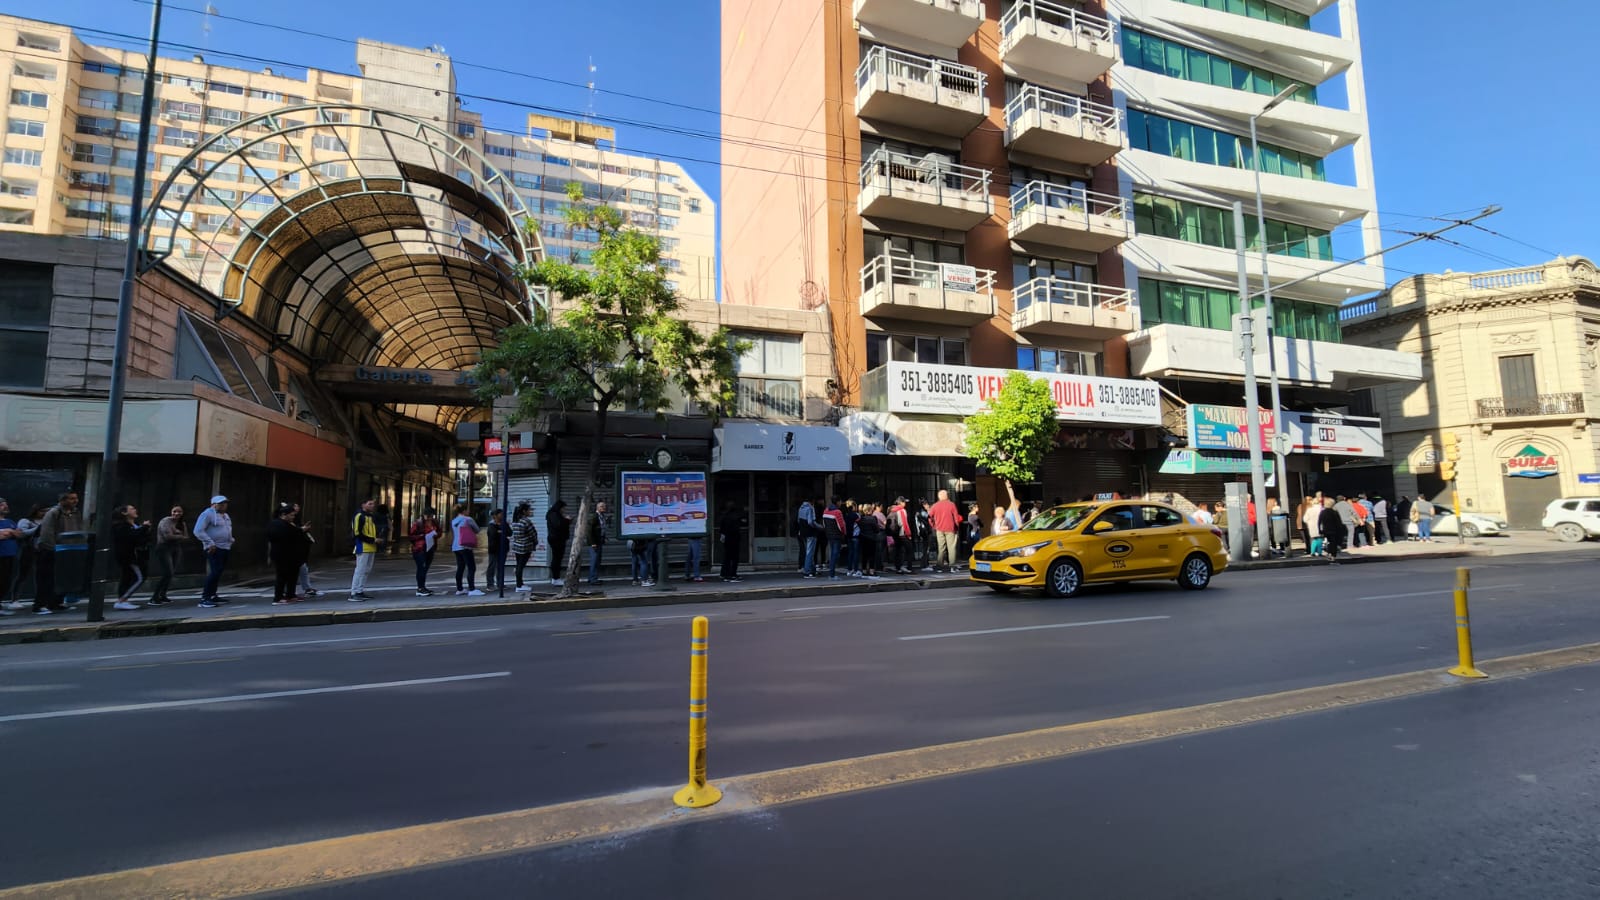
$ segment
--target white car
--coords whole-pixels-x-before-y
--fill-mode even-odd
[[[1499,535],[1509,529],[1509,523],[1503,519],[1476,513],[1464,513],[1461,517],[1459,532],[1462,537],[1473,538],[1483,535]],[[1432,535],[1456,535],[1458,531],[1456,515],[1451,514],[1433,516],[1431,530]],[[1408,534],[1415,535],[1419,533],[1417,523],[1408,523]]]
[[[1565,542],[1580,542],[1587,538],[1600,536],[1600,498],[1563,498],[1551,502],[1547,507],[1541,523],[1545,530],[1552,531]]]

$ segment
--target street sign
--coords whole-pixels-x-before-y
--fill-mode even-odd
[[[1600,473],[1579,473],[1578,480],[1580,484],[1600,484]]]

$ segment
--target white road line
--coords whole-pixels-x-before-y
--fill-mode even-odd
[[[1366,596],[1357,599],[1361,600],[1373,600],[1396,599],[1454,593],[1452,587],[1432,590],[1397,594]],[[1471,591],[1522,587],[1520,583],[1512,584],[1478,585],[1472,587]]]
[[[950,602],[958,598],[943,597],[912,600],[893,601],[801,607],[782,610],[784,612],[800,612],[822,610],[904,605],[930,603],[941,603]]]
[[[50,664],[100,661],[154,656],[213,652],[230,650],[285,647],[412,638],[449,636],[501,632],[503,628],[480,628],[470,629],[388,635],[319,639],[311,640],[257,643],[253,644],[213,646],[195,648],[143,651],[135,653],[106,655],[78,658],[61,658],[1,664],[0,668],[33,667]]]
[[[1089,621],[1013,627],[921,635],[901,636],[897,640],[912,641],[962,637],[1053,629],[1119,624],[1170,619],[1172,617],[1164,615]]]
[[[76,717],[113,713],[144,711],[314,695],[362,691],[437,684],[506,677],[512,673],[504,671],[432,678],[338,686],[179,700],[59,710],[44,712],[0,716],[0,723]]]

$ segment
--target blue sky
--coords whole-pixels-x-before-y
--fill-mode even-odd
[[[1399,230],[1422,231],[1438,225],[1421,218],[1500,204],[1506,210],[1482,224],[1507,238],[1463,228],[1448,235],[1471,249],[1431,243],[1390,255],[1391,281],[1418,271],[1472,270],[1538,262],[1559,254],[1600,255],[1600,231],[1587,213],[1600,207],[1600,180],[1591,173],[1600,127],[1584,39],[1565,49],[1555,36],[1594,34],[1600,11],[1584,0],[1543,0],[1530,15],[1487,0],[1458,0],[1447,7],[1420,0],[1367,0],[1360,7],[1379,197],[1387,245],[1404,239]],[[354,39],[358,35],[413,46],[442,44],[458,63],[458,87],[465,93],[583,113],[592,101],[586,89],[469,67],[473,63],[581,85],[592,57],[599,91],[592,99],[597,117],[620,119],[618,147],[678,158],[714,197],[717,193],[718,130],[718,0],[589,0],[583,3],[537,3],[482,0],[451,6],[415,0],[277,0],[271,3],[212,0],[221,13]],[[203,17],[182,8],[204,8],[204,0],[170,0],[163,30],[165,41],[203,47],[218,64],[261,65],[222,56],[230,52],[341,71],[353,70],[352,44],[211,18],[207,34]],[[147,31],[150,7],[136,0],[55,0],[49,4],[0,0],[0,11],[133,35]],[[468,102],[491,125],[515,131],[526,109],[469,97]],[[96,42],[117,43],[111,36],[85,35]],[[182,56],[192,50],[168,47],[163,52]]]

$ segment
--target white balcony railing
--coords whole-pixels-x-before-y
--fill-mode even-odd
[[[879,148],[864,161],[859,172],[859,184],[863,190],[879,184],[891,197],[896,195],[898,183],[900,192],[921,200],[943,205],[948,201],[964,204],[987,201],[991,175],[990,170],[956,164],[937,154],[918,157]]]
[[[908,286],[924,289],[939,289],[958,294],[992,295],[995,271],[987,269],[975,269],[971,283],[948,278],[952,270],[963,267],[898,255],[885,254],[868,261],[861,269],[861,285],[864,293],[883,285]]]
[[[881,315],[957,324],[969,324],[990,319],[994,314],[995,304],[993,292],[995,271],[962,265],[946,264],[899,255],[885,254],[868,261],[860,271],[862,307],[863,315]]]
[[[1131,208],[1128,200],[1120,196],[1091,191],[1082,188],[1057,185],[1041,181],[1033,181],[1013,189],[1010,199],[1013,220],[1031,207],[1039,206],[1070,215],[1081,215],[1086,228],[1096,224],[1090,221],[1091,217],[1116,219],[1125,221],[1129,219]]]
[[[1014,290],[1014,309],[1019,314],[1037,304],[1058,304],[1087,309],[1101,309],[1109,311],[1126,313],[1134,311],[1134,295],[1132,290],[1074,281],[1052,276],[1042,276],[1025,282]]]
[[[1038,112],[1048,117],[1079,120],[1085,138],[1094,139],[1101,130],[1122,131],[1122,113],[1113,106],[1098,103],[1076,96],[1029,84],[1024,86],[1006,106],[1006,120],[1008,127],[1015,128],[1020,120],[1029,112]]]
[[[1001,19],[1001,31],[1003,40],[1010,41],[1015,40],[1019,29],[1032,33],[1038,33],[1041,25],[1062,30],[1094,39],[1108,42],[1113,39],[1113,28],[1109,20],[1089,14],[1079,10],[1042,0],[1015,0]]]
[[[986,84],[985,75],[974,67],[879,46],[869,49],[856,70],[858,93],[875,85],[888,89],[892,80],[896,79],[915,82],[926,86],[933,91],[933,102],[942,104],[941,95],[948,93],[961,95],[953,100],[962,105],[974,98],[981,98]]]

